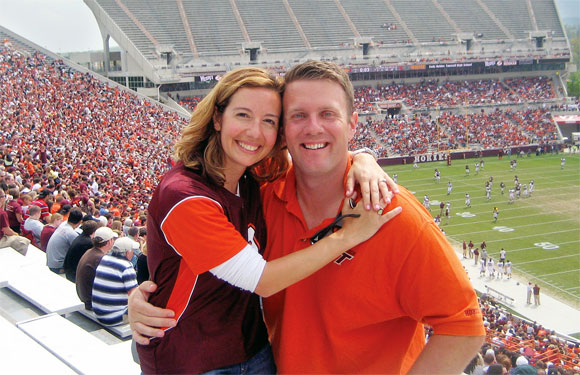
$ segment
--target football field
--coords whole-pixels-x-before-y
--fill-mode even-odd
[[[527,156],[516,158],[512,155],[511,160],[517,160],[517,166],[513,171],[510,167],[510,160],[505,156],[501,160],[496,157],[484,158],[484,167],[476,175],[475,164],[479,159],[453,160],[450,167],[444,162],[423,163],[414,168],[410,164],[385,167],[390,176],[398,174],[398,183],[412,191],[420,202],[428,195],[431,202],[431,212],[434,217],[440,213],[439,202],[451,202],[449,223],[443,216],[440,225],[453,245],[472,240],[476,248],[486,241],[488,253],[497,261],[501,247],[507,251],[506,259],[512,260],[514,273],[523,280],[538,284],[553,295],[580,307],[580,158],[578,154],[561,154],[555,155]],[[522,187],[534,179],[534,192],[526,198],[522,190],[521,197],[510,204],[508,189],[513,188],[516,174]],[[493,176],[490,201],[486,198],[485,184]],[[441,172],[441,180],[437,184],[434,178],[435,167]],[[471,196],[471,208],[465,205],[465,193]],[[499,210],[497,223],[493,219],[494,206]],[[506,191],[501,195],[500,184],[503,180]],[[452,193],[447,194],[449,180],[452,184]],[[565,157],[565,166],[561,168],[561,157]],[[470,172],[467,176],[465,164],[469,165]]]

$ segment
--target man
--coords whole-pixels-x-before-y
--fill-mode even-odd
[[[0,188],[0,248],[11,247],[15,250],[23,255],[26,255],[30,241],[26,238],[20,236],[10,228],[8,216],[5,210],[4,211],[6,200],[6,193]]]
[[[134,241],[126,237],[123,237],[116,240],[111,252],[103,256],[96,270],[92,293],[92,307],[99,322],[108,325],[115,325],[123,323],[123,317],[127,313],[128,305],[128,296],[129,292],[138,286],[137,282],[135,269],[129,260],[133,257],[133,251]]]
[[[35,205],[31,205],[29,212],[29,216],[24,223],[22,227],[22,235],[30,239],[32,244],[37,247],[40,246],[40,240],[41,234],[44,224],[40,221],[41,215],[41,208]]]
[[[132,242],[133,257],[130,260],[134,268],[136,268],[137,264],[137,260],[138,258],[141,254],[141,240],[139,236],[139,227],[135,226],[131,226],[131,227],[127,229],[127,238],[131,240]]]
[[[92,293],[96,270],[97,267],[104,255],[110,251],[113,247],[115,238],[117,238],[117,234],[107,227],[100,227],[95,232],[93,238],[93,248],[89,249],[81,258],[77,267],[76,274],[76,287],[77,293],[81,301],[85,303],[85,308],[88,310],[92,310]]]
[[[57,228],[51,237],[47,245],[47,266],[54,272],[58,274],[64,273],[63,265],[65,256],[73,241],[78,235],[76,228],[80,226],[82,220],[83,214],[81,210],[77,208],[70,211],[67,222]]]
[[[45,188],[45,189],[40,192],[36,200],[32,201],[30,205],[35,205],[41,208],[41,216],[40,220],[45,224],[48,219],[48,217],[50,214],[48,203],[49,200],[51,199],[49,190]]]
[[[79,261],[86,252],[93,247],[93,239],[95,231],[101,226],[100,223],[93,220],[88,220],[81,225],[82,233],[74,239],[69,248],[65,257],[63,266],[67,279],[73,282],[76,282],[76,274]]]
[[[24,221],[22,214],[21,203],[20,205],[19,200],[20,194],[18,188],[12,188],[8,190],[8,195],[12,196],[12,199],[6,203],[5,211],[7,212],[8,217],[11,229],[16,233],[20,233],[20,228]]]
[[[40,249],[45,252],[49,241],[51,237],[54,233],[57,227],[61,225],[63,221],[63,216],[58,213],[53,213],[50,217],[48,224],[44,226],[41,233],[40,244]]]
[[[540,305],[540,288],[536,283],[533,288],[534,302],[534,303],[536,306]]]
[[[460,373],[483,342],[484,330],[476,296],[455,253],[429,214],[407,189],[400,192],[390,204],[403,207],[402,213],[379,230],[374,237],[347,252],[317,273],[277,294],[263,300],[265,319],[268,327],[279,373],[444,373]],[[334,221],[344,199],[344,175],[350,164],[348,144],[355,131],[358,115],[353,109],[353,88],[344,70],[332,63],[311,61],[292,68],[286,73],[287,84],[283,99],[285,137],[294,165],[284,178],[263,187],[264,213],[269,230],[268,243],[264,254],[267,259],[274,259],[308,246],[310,241],[303,241]],[[430,324],[435,331],[426,346],[421,322]],[[136,328],[141,326],[144,334],[163,335],[157,331],[142,327],[143,321],[133,321]],[[131,297],[136,299],[152,285],[146,283]],[[165,324],[170,320],[158,319],[158,323]]]
[[[531,304],[531,300],[532,296],[533,287],[531,282],[529,282],[527,288],[527,293],[526,304],[530,305]]]

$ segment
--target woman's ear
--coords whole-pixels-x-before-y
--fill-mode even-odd
[[[217,106],[214,111],[213,118],[214,129],[219,132],[221,129],[221,122],[222,114],[218,111]]]

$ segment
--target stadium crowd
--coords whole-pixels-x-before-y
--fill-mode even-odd
[[[437,117],[431,112],[418,112],[411,117],[405,114],[400,115],[388,116],[381,121],[367,119],[366,126],[359,127],[350,147],[372,147],[382,158],[388,155],[412,155],[424,153],[430,150],[444,150],[464,148],[471,144],[476,144],[486,149],[526,145],[535,143],[548,144],[558,139],[556,129],[548,110],[539,108],[520,111],[487,108],[475,113],[464,114],[449,112],[443,112]]]
[[[486,343],[465,371],[466,374],[532,374],[569,375],[580,373],[580,345],[566,340],[557,336],[555,332],[547,329],[535,322],[531,322],[514,316],[508,311],[504,309],[489,296],[483,295],[480,302],[487,334]]]
[[[1,153],[5,166],[26,189],[39,191],[49,187],[56,195],[66,191],[72,200],[78,198],[85,203],[94,196],[103,210],[118,210],[118,216],[131,215],[137,218],[139,210],[144,210],[158,179],[170,165],[169,157],[172,144],[185,121],[176,114],[126,91],[109,86],[90,75],[75,71],[58,61],[51,61],[39,53],[27,57],[5,46],[0,48],[0,122],[0,137]]]
[[[491,106],[501,104],[512,104],[531,101],[542,101],[557,98],[551,80],[546,77],[525,77],[527,78],[507,79],[503,81],[486,79],[465,81],[451,81],[429,80],[411,84],[393,82],[387,85],[379,85],[375,88],[367,87],[357,89],[355,94],[361,107],[356,107],[363,110],[369,108],[369,103],[384,101],[395,101],[402,100],[408,109],[413,110],[470,106]]]
[[[94,218],[106,217],[107,224],[120,234],[133,227],[143,226],[146,219],[146,208],[159,178],[171,165],[170,155],[171,147],[185,121],[176,114],[126,91],[108,85],[88,74],[76,71],[39,53],[27,57],[6,44],[0,47],[0,148],[0,188],[5,192],[14,192],[14,201],[21,197],[24,207],[43,204],[39,200],[44,199],[49,213],[67,212],[75,206]],[[437,120],[428,113],[392,116],[382,121],[360,118],[367,123],[359,128],[352,146],[375,148],[382,157],[389,153],[404,154],[421,153],[444,139],[446,148],[455,148],[466,142],[465,134],[469,134],[469,143],[479,143],[487,147],[500,147],[524,144],[533,140],[551,141],[555,139],[555,130],[547,109],[532,109],[517,112],[496,109],[468,115],[467,124],[464,116],[443,112]],[[369,88],[357,89],[357,111],[371,111],[373,101],[403,99],[410,108],[463,105],[466,101],[472,104],[489,104],[553,98],[550,81],[542,78],[502,82],[491,80],[472,82],[429,82],[413,85],[394,84],[376,89]],[[573,368],[578,364],[580,352],[578,345],[569,345],[538,325],[515,319],[489,301],[481,305],[491,341],[498,359],[501,352],[509,357],[513,367],[517,360],[516,355],[524,354],[529,362],[538,368],[549,361],[560,374],[579,373]],[[200,97],[181,102],[194,108]],[[41,220],[52,223],[48,216],[41,213]],[[529,89],[520,91],[520,85]]]

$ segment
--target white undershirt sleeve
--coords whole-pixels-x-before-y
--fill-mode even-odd
[[[266,265],[266,261],[259,253],[255,245],[249,244],[234,256],[225,262],[209,270],[214,276],[242,289],[254,292],[260,279]]]

